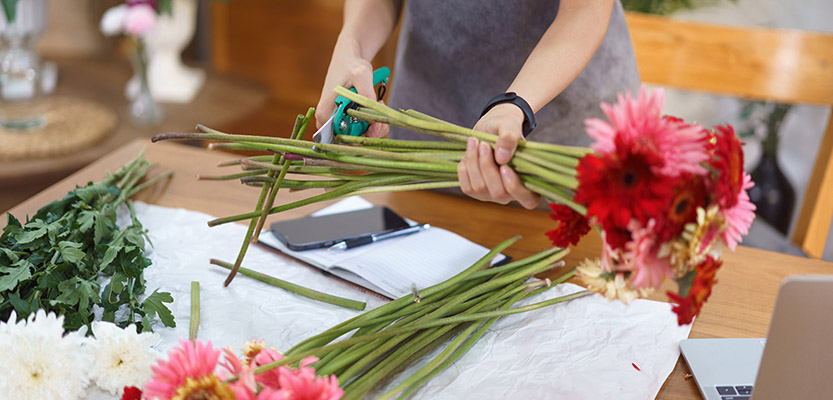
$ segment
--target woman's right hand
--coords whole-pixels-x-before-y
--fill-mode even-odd
[[[329,66],[315,114],[316,124],[319,129],[328,120],[335,110],[335,100],[337,96],[334,90],[338,85],[349,89],[355,87],[359,94],[372,99],[376,99],[376,94],[373,85],[373,67],[369,61],[361,57],[360,45],[356,40],[342,33],[337,40]],[[389,128],[386,124],[372,123],[365,135],[369,137],[383,137],[387,135]]]

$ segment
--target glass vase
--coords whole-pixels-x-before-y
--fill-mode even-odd
[[[46,0],[19,0],[15,20],[8,22],[4,14],[0,15],[0,126],[7,129],[22,130],[38,128],[44,124],[46,109],[42,99],[41,80],[41,60],[34,48],[35,41],[44,28],[46,16]]]
[[[148,79],[148,60],[143,41],[140,39],[136,41],[136,50],[134,53],[132,62],[137,75],[139,78],[139,89],[135,96],[131,99],[130,108],[130,119],[133,124],[137,126],[155,126],[160,124],[164,117],[164,112],[161,106],[155,101],[151,91]]]

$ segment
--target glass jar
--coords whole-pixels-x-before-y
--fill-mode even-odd
[[[43,30],[46,19],[46,0],[19,0],[15,19],[10,24],[4,13],[0,18],[0,126],[9,129],[30,129],[42,126],[45,122],[45,108],[41,94],[41,60],[34,48],[34,42]]]

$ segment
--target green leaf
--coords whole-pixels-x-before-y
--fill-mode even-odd
[[[146,298],[142,304],[143,309],[147,314],[147,316],[153,317],[153,315],[157,315],[164,325],[168,327],[175,327],[176,325],[173,315],[168,307],[164,303],[173,303],[173,298],[169,292],[159,292],[157,288],[151,295]],[[149,329],[149,325],[144,328]]]
[[[102,242],[102,240],[110,236],[114,227],[114,222],[107,216],[103,215],[99,215],[95,220],[94,241],[96,245]]]
[[[99,266],[99,270],[103,270],[105,268],[115,259],[119,252],[124,247],[120,246],[108,246],[106,250]]]
[[[11,267],[0,267],[0,272],[8,274],[0,277],[0,292],[14,289],[18,284],[18,283],[31,277],[31,270],[34,266],[26,259],[21,259]]]
[[[0,247],[0,251],[2,251],[9,261],[9,265],[10,264],[16,263],[19,259],[18,255],[13,251],[8,248],[4,247]]]
[[[94,223],[97,215],[94,211],[84,210],[79,214],[78,218],[79,228],[78,228],[80,232],[85,233],[90,230]]]
[[[59,249],[64,260],[65,261],[77,265],[84,257],[87,254],[80,249],[83,244],[72,242],[66,241],[62,241],[58,243]]]
[[[52,301],[52,305],[61,304],[65,304],[70,306],[78,304],[79,308],[79,312],[88,312],[90,300],[96,303],[100,301],[98,293],[100,288],[96,281],[88,281],[75,276],[70,280],[63,283],[57,287],[63,292],[58,298]]]
[[[113,275],[110,283],[110,287],[113,292],[117,294],[121,293],[124,288],[124,286],[127,281],[127,277],[122,274],[118,272]]]
[[[108,193],[107,186],[102,182],[94,184],[83,187],[76,188],[75,193],[80,199],[89,204],[92,204],[92,202],[95,198]]]
[[[26,224],[24,232],[18,236],[17,240],[18,244],[27,244],[32,242],[42,237],[48,233],[47,225],[42,219],[37,219]]]
[[[9,301],[17,313],[18,320],[25,319],[32,311],[30,305],[16,294],[12,293],[9,297]]]

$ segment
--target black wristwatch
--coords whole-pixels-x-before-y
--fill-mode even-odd
[[[481,113],[481,117],[487,113],[490,109],[499,104],[506,103],[511,103],[519,107],[524,114],[524,121],[522,125],[522,132],[525,139],[536,126],[534,114],[529,104],[522,98],[513,92],[507,92],[494,97],[486,105]]]

